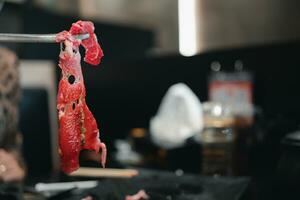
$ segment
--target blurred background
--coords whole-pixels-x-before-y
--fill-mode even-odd
[[[99,67],[92,67],[82,62],[87,92],[87,102],[99,125],[101,140],[106,143],[109,152],[108,167],[119,168],[136,167],[184,172],[205,175],[246,176],[256,179],[270,181],[274,177],[291,180],[298,180],[300,159],[299,149],[300,101],[299,65],[300,61],[300,2],[296,0],[284,1],[277,0],[227,1],[211,0],[40,0],[9,0],[1,7],[0,18],[0,33],[55,33],[69,29],[72,23],[80,19],[93,21],[98,39],[104,52],[104,57]],[[59,48],[57,44],[0,43],[16,53],[20,61],[22,91],[20,128],[23,135],[23,150],[30,172],[58,170],[57,143],[57,128],[55,104],[55,97],[61,70],[57,67]],[[168,89],[178,83],[184,83],[193,94],[175,92]],[[168,94],[175,97],[173,106],[163,109],[162,101]],[[197,98],[195,105],[189,103],[194,94]],[[98,166],[92,162],[84,162],[88,166]],[[181,144],[170,146],[166,145],[175,141]],[[154,118],[162,122],[155,127]],[[181,128],[190,130],[189,134],[184,134]],[[167,140],[159,137],[164,134],[168,135]],[[195,123],[198,128],[191,128]],[[181,100],[176,99],[179,95]]]

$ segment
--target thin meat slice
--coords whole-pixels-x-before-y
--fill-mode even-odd
[[[80,21],[79,21],[72,25],[72,26],[69,32],[73,35],[75,35],[89,33],[89,37],[87,40],[83,40],[81,44],[86,50],[84,61],[93,65],[97,65],[99,64],[101,59],[103,56],[103,52],[99,44],[98,43],[97,38],[94,32],[94,26],[92,22]]]
[[[56,41],[61,43],[61,51],[59,57],[59,66],[62,71],[62,76],[59,83],[57,99],[57,105],[59,121],[59,152],[61,160],[61,167],[63,172],[67,173],[71,173],[79,168],[79,155],[81,150],[84,149],[96,151],[97,153],[101,151],[102,155],[100,161],[103,167],[105,166],[107,150],[105,144],[100,141],[99,132],[96,121],[88,107],[85,100],[86,94],[80,61],[82,60],[79,51],[79,46],[82,45],[86,50],[86,52],[84,60],[90,64],[95,65],[99,64],[103,55],[103,51],[97,41],[97,37],[94,33],[94,27],[92,22],[86,21],[79,21],[74,23],[69,31],[63,31],[56,36]],[[89,38],[82,41],[74,38],[73,35],[89,33]]]

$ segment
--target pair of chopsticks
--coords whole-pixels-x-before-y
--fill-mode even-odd
[[[0,42],[16,42],[35,43],[56,43],[56,35],[58,34],[20,34],[4,33],[0,33]],[[89,38],[89,34],[82,34],[80,35],[75,35],[74,37],[77,39],[83,40]]]

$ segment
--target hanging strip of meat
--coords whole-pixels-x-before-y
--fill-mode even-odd
[[[84,61],[92,65],[98,65],[103,57],[103,53],[101,48],[94,33],[94,26],[92,22],[86,21],[79,21],[73,24],[69,31],[63,31],[57,35],[56,40],[57,42],[61,43],[61,49],[59,57],[59,66],[62,71],[62,76],[58,87],[57,104],[59,123],[59,152],[61,160],[61,170],[66,173],[71,173],[79,168],[79,154],[82,149],[92,150],[98,153],[101,151],[101,163],[104,168],[106,160],[106,145],[99,140],[99,131],[96,120],[86,104],[86,92],[80,63],[81,59],[81,56],[79,52],[79,46],[82,45],[85,49],[85,54]],[[72,35],[85,34],[89,33],[89,38],[82,41],[76,39]]]

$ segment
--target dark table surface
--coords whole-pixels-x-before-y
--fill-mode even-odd
[[[222,200],[227,200],[249,199],[249,192],[250,178],[244,177],[208,177],[189,174],[177,175],[171,172],[153,170],[139,169],[139,176],[129,179],[117,179],[115,178],[93,179],[99,181],[96,188],[82,190],[76,189],[57,195],[56,198],[47,198],[50,200],[67,200],[80,199],[85,196],[92,196],[94,200],[99,199],[116,199],[114,200],[125,199],[125,195],[131,195],[137,193],[139,190],[144,189],[151,199],[164,199],[168,200],[172,199],[176,200],[177,199],[183,200],[187,199]],[[92,180],[85,178],[78,178],[70,177],[60,174],[39,174],[28,178],[24,185],[14,185],[2,184],[0,195],[11,194],[15,194],[15,197],[9,197],[9,199],[16,199],[18,200],[24,198],[24,192],[26,199],[46,199],[30,191],[36,182],[56,182],[69,181]],[[1,199],[6,199],[4,195]]]

